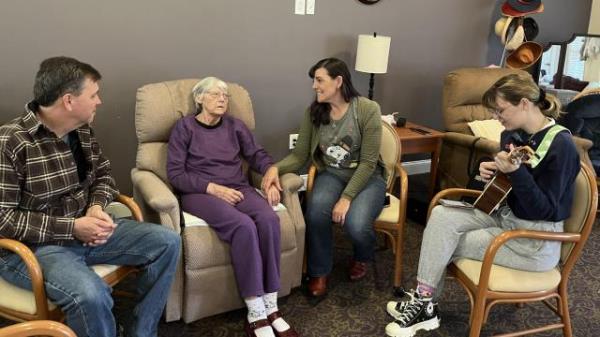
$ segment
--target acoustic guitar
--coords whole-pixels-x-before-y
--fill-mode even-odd
[[[473,204],[474,207],[490,214],[498,208],[506,198],[508,194],[512,189],[510,181],[507,175],[497,170],[495,175],[486,185],[482,193]],[[521,146],[512,150],[509,158],[514,165],[527,164],[531,158],[536,154],[529,146]]]

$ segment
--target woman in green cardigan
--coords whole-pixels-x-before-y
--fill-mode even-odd
[[[307,225],[307,271],[310,277],[309,292],[312,296],[321,296],[326,293],[327,279],[332,267],[333,244],[332,223],[340,223],[353,243],[354,253],[350,265],[349,278],[354,281],[362,279],[366,274],[368,265],[373,259],[376,238],[372,224],[383,208],[385,197],[384,167],[379,157],[382,130],[380,109],[377,103],[361,96],[352,85],[350,73],[345,63],[337,58],[327,58],[316,63],[309,72],[316,95],[315,100],[307,110],[300,128],[297,144],[292,153],[270,168],[265,175],[262,186],[265,191],[273,184],[279,187],[278,175],[298,171],[310,159],[317,169],[317,174],[305,216]]]

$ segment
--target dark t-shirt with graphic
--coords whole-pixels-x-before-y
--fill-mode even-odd
[[[358,166],[360,155],[360,148],[362,139],[358,123],[356,117],[356,99],[353,99],[343,117],[339,120],[333,120],[327,125],[321,125],[319,128],[319,147],[323,160],[327,167],[327,170],[347,180],[349,180]]]

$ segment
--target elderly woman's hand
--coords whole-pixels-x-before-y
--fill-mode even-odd
[[[282,191],[281,185],[280,185],[278,169],[274,164],[273,166],[269,167],[265,173],[262,180],[261,186],[261,190],[267,195],[269,190],[271,186],[274,186],[278,191]]]
[[[280,201],[280,191],[273,185],[267,189],[266,195],[268,202],[271,206],[276,206]]]
[[[206,190],[207,194],[212,195],[221,199],[232,205],[234,205],[243,200],[244,198],[243,194],[239,191],[217,184],[213,183],[209,183]]]

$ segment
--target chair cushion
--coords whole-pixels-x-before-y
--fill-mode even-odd
[[[35,300],[32,292],[28,290],[13,285],[0,277],[0,294],[3,294],[0,298],[0,306],[11,309],[16,311],[23,312],[30,314],[35,314],[36,311]],[[91,267],[101,278],[116,270],[120,266],[103,264],[101,265],[95,265]],[[55,309],[57,306],[48,300],[48,307],[50,311]]]
[[[557,287],[561,280],[561,276],[560,271],[556,268],[546,272],[531,272],[509,268],[497,265],[493,265],[491,271],[489,285],[489,289],[493,291],[506,292],[531,292],[549,290]],[[479,278],[482,262],[469,259],[459,259],[453,263],[475,284],[479,284]]]
[[[220,240],[215,231],[209,227],[198,224],[191,227],[186,226],[183,231],[184,266],[186,270],[198,270],[210,267],[231,265],[230,252],[230,248],[228,244]],[[288,251],[296,248],[296,229],[287,210],[283,210],[276,212],[280,219],[281,233],[281,252]]]
[[[392,194],[386,193],[386,195],[390,197],[390,206],[384,207],[382,211],[376,220],[377,221],[385,222],[390,223],[398,223],[399,218],[400,200]]]

